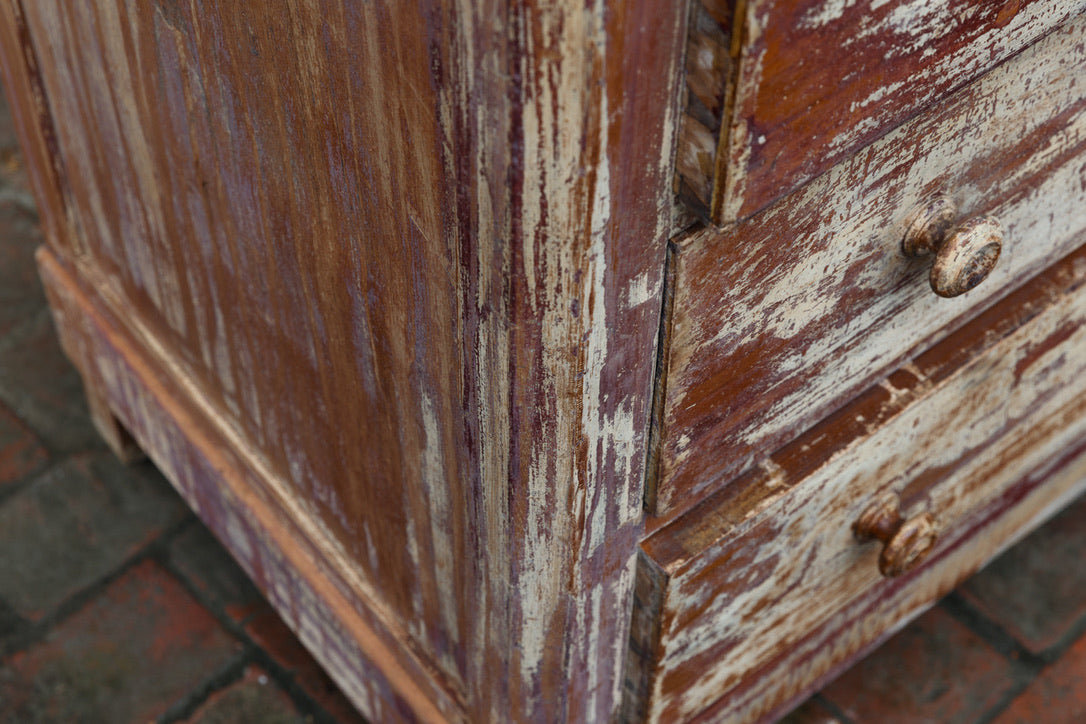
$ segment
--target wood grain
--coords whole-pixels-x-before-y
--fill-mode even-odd
[[[109,414],[116,414],[137,441],[154,455],[155,462],[190,506],[224,544],[306,646],[319,654],[322,664],[347,695],[375,721],[467,721],[462,704],[449,696],[432,670],[402,644],[402,638],[380,602],[361,593],[357,573],[323,529],[298,511],[299,500],[283,496],[283,489],[258,455],[236,443],[236,435],[194,395],[186,380],[173,374],[170,361],[155,357],[65,262],[43,247],[37,259],[63,349],[76,366],[92,394],[108,398]]]
[[[759,473],[742,480],[744,486],[709,498],[690,514],[654,533],[643,546],[658,571],[652,586],[666,588],[660,603],[656,667],[650,696],[650,721],[690,720],[721,698],[714,721],[750,721],[803,689],[834,664],[896,624],[896,619],[866,619],[855,624],[855,638],[814,654],[803,641],[857,601],[890,595],[921,571],[890,580],[880,577],[877,562],[880,545],[856,541],[851,527],[872,502],[889,490],[899,495],[906,517],[930,512],[940,533],[932,560],[947,558],[959,546],[973,549],[968,570],[945,568],[939,587],[968,573],[983,557],[977,531],[1041,483],[1030,472],[1082,446],[1086,426],[1086,248],[1054,266],[773,455]],[[794,659],[800,649],[820,662],[818,667],[796,671],[764,686],[750,672],[777,668],[780,659]],[[1016,518],[1026,521],[1066,491],[1041,492]],[[746,687],[760,690],[756,701],[732,694]],[[914,591],[907,594],[915,607],[923,598]]]
[[[862,596],[804,636],[802,640],[756,672],[749,672],[743,685],[698,714],[694,722],[774,722],[862,658],[963,581],[1082,494],[1086,477],[1086,443],[1080,440],[1073,447],[1029,472],[1004,494],[971,519],[971,525],[962,528],[955,540],[915,575],[896,583],[887,583]]]
[[[292,505],[289,514],[321,531],[353,592],[380,610],[403,655],[419,656],[437,688],[472,721],[603,721],[619,703],[636,544],[640,535],[644,455],[666,239],[670,221],[685,7],[681,3],[469,2],[357,2],[294,0],[280,4],[185,1],[76,3],[6,0],[9,12],[23,12],[75,222],[49,242],[137,343],[228,436],[228,445],[261,461],[267,484]],[[163,429],[144,433],[149,455],[165,467],[173,444]],[[385,709],[361,692],[354,700],[370,716]],[[341,652],[318,641],[315,653],[328,666]],[[16,105],[30,107],[26,88],[14,91]]]
[[[1084,0],[889,0],[746,0],[734,22],[737,71],[733,87],[734,110],[723,125],[711,217],[721,226],[751,215],[837,164],[922,110],[1017,53],[1064,22],[1086,10]]]
[[[1079,19],[838,166],[781,203],[727,230],[705,230],[682,239],[674,255],[676,280],[658,470],[649,487],[656,490],[656,514],[670,516],[696,502],[704,491],[723,484],[848,400],[902,361],[1074,247],[1075,233],[1086,225],[1081,209],[1086,207],[1086,100],[1079,87],[1086,72],[1086,22]],[[991,214],[1002,222],[1006,238],[1000,263],[981,286],[956,299],[940,299],[929,290],[927,262],[905,257],[899,249],[910,209],[938,190],[954,196],[962,218]]]
[[[1079,21],[805,186],[788,202],[726,229],[704,229],[673,244],[675,176],[707,169],[689,150],[687,118],[726,118],[742,82],[772,86],[784,66],[731,64],[739,51],[783,51],[759,10],[814,8],[809,1],[700,2],[692,23],[688,3],[459,0],[290,0],[274,3],[2,0],[2,67],[31,157],[51,247],[40,258],[67,350],[83,373],[102,421],[121,421],[237,557],[359,708],[374,721],[607,721],[620,717],[756,717],[811,683],[806,679],[751,680],[749,672],[812,656],[814,677],[878,635],[840,617],[900,589],[869,580],[875,568],[844,568],[839,589],[827,583],[856,550],[833,554],[852,513],[829,499],[842,490],[895,487],[911,506],[927,500],[976,539],[944,537],[938,581],[889,606],[886,621],[908,610],[1056,499],[1028,469],[1081,431],[1081,393],[1082,340],[1081,259],[981,318],[987,325],[921,356],[920,350],[1083,240],[1074,207],[1086,194],[1086,102],[1074,87],[1086,61]],[[1002,215],[1011,260],[963,304],[940,308],[923,296],[920,269],[890,253],[910,203],[948,183],[965,212]],[[943,94],[1055,27],[1069,2],[1022,1],[993,20],[988,6],[951,1],[969,22],[912,53],[935,49],[936,62],[955,82],[919,69],[910,88],[884,91],[907,115],[878,114],[878,132],[843,123],[819,160],[865,144],[918,109],[922,93]],[[825,169],[752,154],[761,175],[721,175],[718,153],[710,203],[720,210],[786,189]],[[932,14],[911,0],[867,8],[838,0],[820,5],[820,34],[903,12],[914,20]],[[968,394],[969,403],[946,416],[972,426],[964,463],[952,467],[930,416]],[[658,330],[670,329],[656,423],[661,449],[646,451]],[[660,460],[656,531],[642,548],[645,467]],[[910,469],[895,445],[903,436],[933,455]],[[661,320],[665,252],[675,279],[672,315]],[[683,95],[683,45],[702,32],[709,55],[690,56]],[[982,31],[985,21],[1000,21],[1010,42],[993,48]],[[781,630],[792,652],[771,651],[760,632]],[[812,649],[829,630],[849,636],[842,649]],[[782,545],[815,541],[799,558],[772,558]],[[1003,381],[1013,395],[972,394],[983,381]],[[810,425],[855,394],[855,404],[822,426]],[[825,600],[808,611],[781,585]],[[977,520],[1022,503],[991,529]],[[746,624],[717,614],[723,610],[749,613]],[[720,121],[733,154],[738,131]],[[868,466],[908,469],[909,480]],[[792,447],[764,454],[810,428]],[[974,484],[991,472],[993,490]],[[775,127],[804,130],[787,117]]]
[[[66,178],[63,161],[58,152],[56,135],[42,82],[41,73],[20,2],[0,2],[0,75],[9,103],[14,129],[19,139],[26,165],[28,178],[38,204],[43,234],[56,246],[78,243],[68,226],[75,221],[68,214]],[[79,253],[79,247],[71,247],[69,253]]]

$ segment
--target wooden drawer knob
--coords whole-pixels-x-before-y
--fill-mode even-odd
[[[895,577],[911,569],[924,560],[934,547],[937,537],[933,517],[927,513],[908,519],[902,518],[897,495],[889,494],[870,506],[860,517],[853,526],[854,535],[859,541],[878,540],[884,544],[879,560],[879,569],[881,574],[888,577]]]
[[[907,221],[907,229],[902,241],[904,254],[911,256],[935,255],[930,275],[931,288],[941,297],[955,297],[972,289],[987,277],[998,261],[1002,247],[1003,231],[999,221],[990,217],[975,217],[955,224],[957,209],[953,200],[943,194],[913,210]]]

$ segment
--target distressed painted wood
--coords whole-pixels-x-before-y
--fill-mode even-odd
[[[1086,10],[1082,0],[747,0],[737,4],[731,50],[735,71],[721,90],[729,99],[730,112],[722,125],[715,168],[708,182],[714,185],[711,219],[722,225],[751,215],[837,164],[928,106],[1022,50],[1065,21]],[[720,16],[735,0],[710,0]],[[708,148],[707,140],[692,148]],[[695,141],[697,134],[683,135]]]
[[[200,400],[170,360],[157,357],[66,263],[44,247],[38,254],[38,262],[63,349],[76,366],[89,389],[108,398],[110,409],[140,445],[154,455],[155,462],[190,506],[226,546],[300,639],[312,650],[320,652],[322,664],[347,695],[375,721],[466,721],[461,704],[443,689],[426,663],[403,646],[401,633],[390,623],[379,596],[369,597],[370,589],[325,530],[300,509],[300,502],[256,452],[236,443],[237,437],[221,417]]]
[[[935,599],[933,588],[943,592],[993,554],[1014,528],[999,519],[1007,510],[1018,525],[1033,519],[1071,491],[1086,487],[1081,477],[1048,487],[1039,471],[1084,455],[1086,442],[1086,247],[1051,268],[863,394],[846,407],[768,458],[761,468],[649,537],[643,547],[650,564],[639,577],[640,598],[659,601],[657,644],[639,643],[655,654],[647,696],[649,721],[752,721],[804,692],[830,669],[899,624],[900,617]],[[939,536],[930,562],[898,578],[886,579],[878,571],[879,544],[857,541],[852,526],[887,490],[897,494],[906,518],[930,513]],[[871,605],[880,613],[859,619],[843,618]],[[635,620],[635,630],[652,631],[651,624]],[[848,630],[844,639],[833,639],[834,628]],[[910,603],[884,608],[901,596]]]
[[[1075,447],[1038,466],[964,526],[956,540],[914,576],[885,583],[850,603],[760,670],[749,672],[742,685],[694,717],[695,722],[761,721],[767,724],[778,719],[859,660],[1008,547],[1012,545],[1082,494],[1086,475],[1086,443],[1079,442]]]
[[[1086,97],[1081,88],[1086,72],[1086,21],[1077,20],[818,178],[781,203],[725,230],[706,229],[679,240],[672,258],[676,283],[664,370],[666,387],[659,420],[661,447],[647,497],[658,515],[669,516],[697,502],[704,491],[720,486],[857,394],[902,361],[1074,247],[1076,232],[1086,226],[1086,164]],[[927,278],[930,261],[905,257],[900,246],[911,209],[940,190],[955,198],[962,219],[989,214],[1003,223],[1004,239],[1001,260],[985,282],[960,298],[942,299],[931,292]]]
[[[72,244],[76,241],[69,231],[71,220],[67,216],[65,199],[66,181],[62,159],[57,152],[56,136],[42,82],[40,69],[30,38],[25,16],[19,2],[0,2],[0,74],[9,102],[14,128],[19,138],[26,164],[28,179],[39,207],[41,224],[46,238],[55,239],[55,243]],[[69,253],[77,253],[79,248],[71,248]]]
[[[65,325],[73,331],[88,308],[105,310],[87,368],[99,370],[110,407],[182,490],[226,485],[212,525],[243,560],[250,533],[233,534],[230,520],[257,532],[259,560],[246,566],[363,711],[376,720],[444,717],[474,721],[607,721],[619,705],[640,512],[665,246],[672,213],[673,162],[687,11],[682,3],[428,1],[419,3],[298,0],[275,4],[119,0],[99,3],[4,0],[22,44],[2,49],[27,147],[46,137],[62,183],[61,210],[44,205],[51,251],[85,293]],[[373,665],[344,660],[373,651],[358,641],[331,643],[337,624],[322,623],[325,615],[362,619],[387,650]],[[246,518],[247,484],[263,485],[281,505]],[[307,572],[291,548],[298,535],[320,563]],[[273,574],[260,571],[264,555],[282,562]],[[170,395],[159,394],[155,374],[169,381]],[[215,432],[223,458],[204,444]]]
[[[1052,0],[942,4],[961,22],[957,32],[920,40],[943,16],[917,2],[730,2],[424,0],[418,3],[289,0],[278,5],[121,0],[97,3],[0,0],[0,62],[30,155],[50,245],[39,258],[65,348],[84,376],[97,421],[122,449],[131,433],[226,544],[361,710],[376,721],[750,720],[781,707],[996,550],[1078,486],[1086,410],[1083,254],[1007,296],[1024,279],[1086,240],[1077,210],[1086,195],[1083,22],[1066,27],[878,141],[931,97],[947,95],[1086,6]],[[946,185],[965,215],[996,214],[1006,226],[1005,260],[979,290],[942,308],[897,248],[910,205]],[[750,115],[738,102],[782,90],[784,53],[813,52],[812,37],[857,41],[855,58],[901,54],[883,86],[795,63],[814,97],[836,82],[850,113],[810,101],[811,117],[831,131],[816,137],[797,118]],[[909,517],[932,505],[943,531],[929,564],[892,582],[878,578],[875,546],[843,541],[865,502],[886,488],[899,493]],[[770,200],[841,161],[781,204],[726,229],[698,229],[667,241],[690,218],[675,210],[675,192],[707,210]],[[738,159],[758,173],[722,176],[719,131],[734,155],[737,120],[750,117],[783,145]],[[970,433],[949,441],[935,431],[956,422]],[[647,471],[656,519],[641,509]],[[802,19],[819,32],[787,36]]]

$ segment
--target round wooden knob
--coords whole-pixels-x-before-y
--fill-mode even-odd
[[[891,494],[882,498],[867,509],[853,525],[853,533],[859,541],[878,540],[884,544],[879,560],[879,572],[886,577],[895,577],[911,569],[924,560],[934,547],[937,535],[933,518],[927,513],[908,519],[901,518],[898,496]]]
[[[954,297],[969,291],[986,278],[997,263],[1002,248],[1003,232],[1000,222],[992,217],[975,217],[956,224],[957,209],[953,199],[940,194],[910,213],[902,246],[904,253],[912,257],[934,254],[935,258],[931,269],[930,282],[932,290],[941,297]]]

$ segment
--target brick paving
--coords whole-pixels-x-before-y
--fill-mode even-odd
[[[124,467],[111,457],[89,421],[78,377],[60,352],[31,257],[42,238],[5,108],[0,108],[0,724],[192,722],[197,724],[316,722],[351,724],[362,720],[208,531],[197,521],[150,462]],[[786,718],[786,724],[932,723],[994,724],[1086,722],[1086,499],[1082,499],[984,570]]]
[[[998,655],[982,636],[960,621],[943,607],[936,607],[892,638],[862,665],[847,671],[822,692],[825,701],[832,702],[847,720],[858,722],[877,721],[883,724],[895,724],[911,722],[979,722],[1015,689],[1017,662]]]

